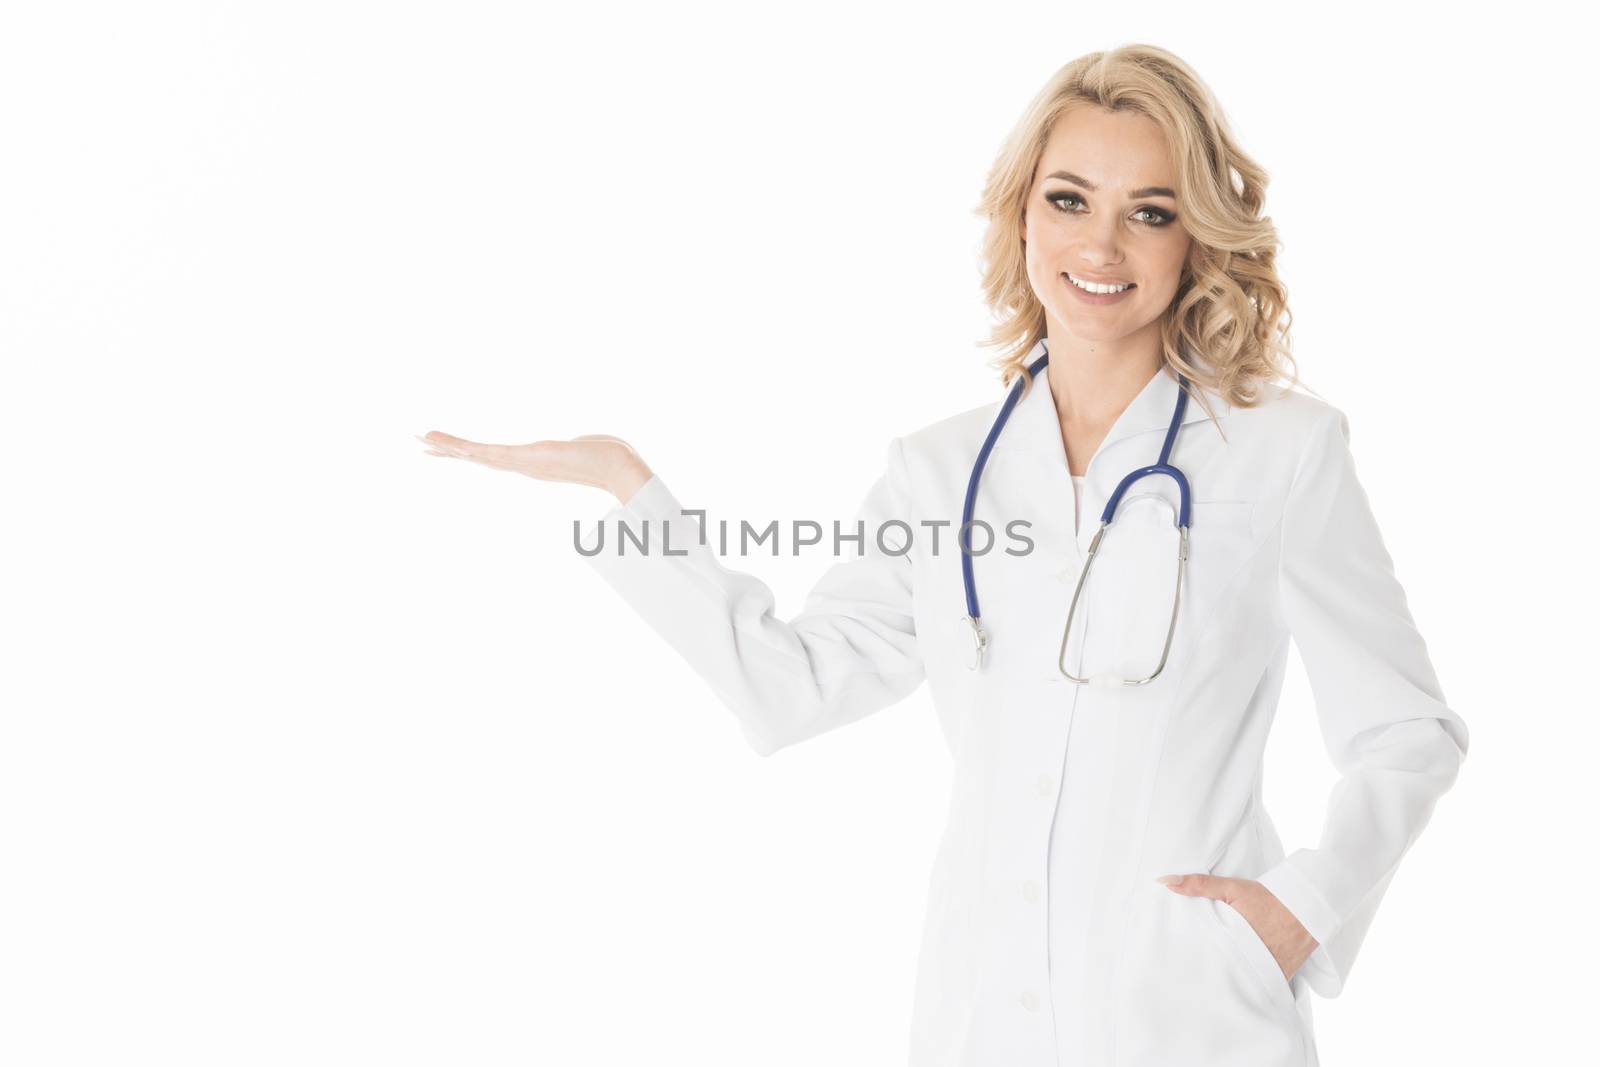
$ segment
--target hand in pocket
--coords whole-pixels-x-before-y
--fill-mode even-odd
[[[1176,893],[1219,900],[1231,907],[1242,916],[1269,950],[1283,972],[1286,980],[1290,979],[1319,944],[1291,912],[1262,884],[1254,880],[1199,873],[1183,875],[1164,875],[1157,879]]]

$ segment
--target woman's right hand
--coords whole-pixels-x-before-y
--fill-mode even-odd
[[[619,437],[598,434],[584,435],[565,441],[544,440],[518,445],[478,443],[435,430],[417,438],[429,447],[427,455],[469,460],[496,469],[517,472],[536,479],[584,484],[607,490],[624,504],[651,478],[652,472],[635,450]]]

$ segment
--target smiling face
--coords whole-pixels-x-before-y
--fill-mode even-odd
[[[1089,103],[1071,106],[1052,127],[1027,200],[1023,226],[1027,270],[1033,290],[1045,308],[1054,335],[1060,327],[1080,341],[1113,345],[1135,334],[1156,331],[1179,286],[1192,239],[1178,220],[1175,173],[1164,134],[1152,119],[1134,112],[1114,112]],[[1132,286],[1118,293],[1085,291],[1072,281]]]

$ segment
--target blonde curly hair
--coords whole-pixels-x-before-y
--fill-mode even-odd
[[[988,220],[981,256],[985,300],[999,320],[982,346],[1003,350],[991,363],[1007,386],[1026,372],[1025,357],[1047,333],[1045,311],[1029,282],[1021,233],[1026,204],[1050,129],[1067,108],[1082,103],[1143,114],[1159,124],[1173,153],[1182,224],[1193,238],[1179,287],[1162,321],[1163,356],[1173,371],[1245,408],[1260,402],[1262,386],[1279,378],[1298,382],[1290,342],[1287,291],[1274,266],[1280,239],[1270,218],[1261,214],[1268,174],[1237,145],[1214,96],[1189,66],[1172,53],[1153,45],[1131,44],[1113,50],[1089,53],[1063,66],[1038,93],[1007,138],[991,168],[977,213]]]

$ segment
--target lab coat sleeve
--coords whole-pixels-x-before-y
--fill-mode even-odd
[[[1258,878],[1320,943],[1301,969],[1312,989],[1325,998],[1338,996],[1397,865],[1428,822],[1437,799],[1453,785],[1468,748],[1467,724],[1447,705],[1356,472],[1345,413],[1330,406],[1317,414],[1286,499],[1282,520],[1279,589],[1281,610],[1308,673],[1323,742],[1340,776],[1332,789],[1318,846],[1293,851]]]
[[[695,512],[687,515],[659,474],[599,520],[606,528],[604,551],[584,559],[702,676],[735,717],[746,742],[761,756],[852,722],[899,701],[921,685],[925,672],[913,618],[913,567],[908,551],[911,526],[907,472],[900,440],[889,446],[887,468],[872,486],[851,523],[840,523],[840,553],[807,595],[802,612],[785,621],[777,616],[773,591],[754,575],[723,565]],[[619,545],[620,522],[649,540],[649,554],[641,554],[631,539]],[[833,548],[832,523],[826,523],[818,550]],[[591,548],[599,532],[591,529],[582,539]],[[737,523],[730,523],[729,545],[737,544]]]

